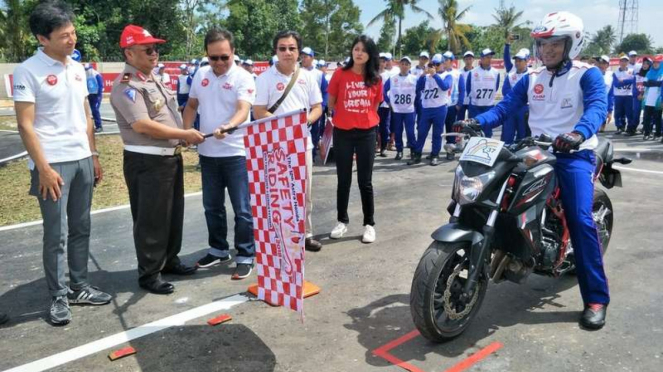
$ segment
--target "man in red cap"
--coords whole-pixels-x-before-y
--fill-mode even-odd
[[[184,265],[177,256],[181,250],[184,208],[183,166],[181,152],[182,144],[198,144],[204,141],[202,134],[194,129],[184,129],[175,96],[160,80],[155,78],[152,72],[158,61],[157,44],[163,44],[165,40],[155,38],[146,30],[136,25],[127,25],[122,33],[120,43],[126,63],[123,73],[114,81],[111,98],[124,146],[124,174],[129,193],[133,222],[134,242],[138,261],[139,285],[150,292],[158,294],[170,294],[175,290],[173,285],[162,280],[161,274],[192,275],[197,268]]]

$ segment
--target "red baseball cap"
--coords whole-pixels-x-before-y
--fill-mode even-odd
[[[148,31],[139,26],[134,25],[130,24],[125,27],[121,35],[120,44],[120,48],[125,48],[130,47],[134,45],[155,44],[165,43],[166,40],[154,38]]]
[[[656,62],[663,62],[663,54],[659,54],[655,56],[654,55],[653,61]]]

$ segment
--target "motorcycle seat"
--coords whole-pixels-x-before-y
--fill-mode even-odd
[[[607,139],[599,136],[599,142],[597,148],[595,149],[595,153],[598,158],[600,158],[600,161],[604,163],[612,163],[614,154],[612,143]],[[597,159],[597,163],[599,162]]]

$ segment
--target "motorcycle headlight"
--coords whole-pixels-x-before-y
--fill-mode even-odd
[[[458,166],[455,173],[454,189],[455,199],[458,202],[463,205],[475,202],[484,189],[485,185],[489,183],[495,176],[495,171],[488,172],[475,177],[467,177],[464,173],[462,167]]]

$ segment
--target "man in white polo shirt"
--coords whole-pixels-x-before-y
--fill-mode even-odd
[[[245,149],[243,140],[245,129],[234,130],[240,125],[249,121],[249,114],[255,98],[255,82],[250,73],[234,63],[234,41],[232,33],[226,30],[212,29],[206,34],[204,43],[210,66],[201,68],[194,78],[183,117],[185,128],[190,128],[195,120],[196,112],[200,112],[200,125],[202,133],[213,133],[215,138],[207,141],[198,146],[202,175],[203,203],[208,230],[208,242],[210,247],[206,255],[198,261],[197,265],[204,268],[231,261],[227,236],[228,230],[224,197],[226,188],[235,214],[234,243],[237,251],[235,271],[231,278],[235,280],[248,277],[252,271],[255,252],[253,229]]]
[[[255,116],[258,119],[302,109],[307,109],[309,129],[313,123],[320,118],[322,111],[322,96],[319,83],[311,72],[297,66],[300,51],[302,47],[302,41],[300,35],[293,31],[282,31],[277,34],[273,42],[273,46],[278,57],[278,61],[256,79],[257,93],[254,109]],[[311,251],[319,251],[322,247],[321,243],[313,239],[312,218],[312,196],[311,189],[313,160],[312,153],[313,145],[309,135],[306,156],[307,175],[306,190],[306,230],[305,249]],[[278,107],[274,107],[275,103],[282,97],[292,78],[297,78],[291,90]]]
[[[42,3],[36,7],[30,17],[30,27],[42,48],[33,56],[16,68],[13,81],[15,108],[21,139],[30,156],[31,182],[30,194],[38,198],[44,224],[43,259],[46,281],[52,300],[49,314],[51,323],[55,325],[65,325],[71,321],[70,303],[99,305],[109,303],[112,297],[87,283],[90,231],[90,212],[93,188],[102,178],[102,171],[96,150],[89,106],[86,99],[87,95],[86,76],[83,66],[71,59],[77,38],[73,24],[74,16],[69,7],[62,3]],[[67,287],[65,276],[65,256],[69,267],[70,283]]]

